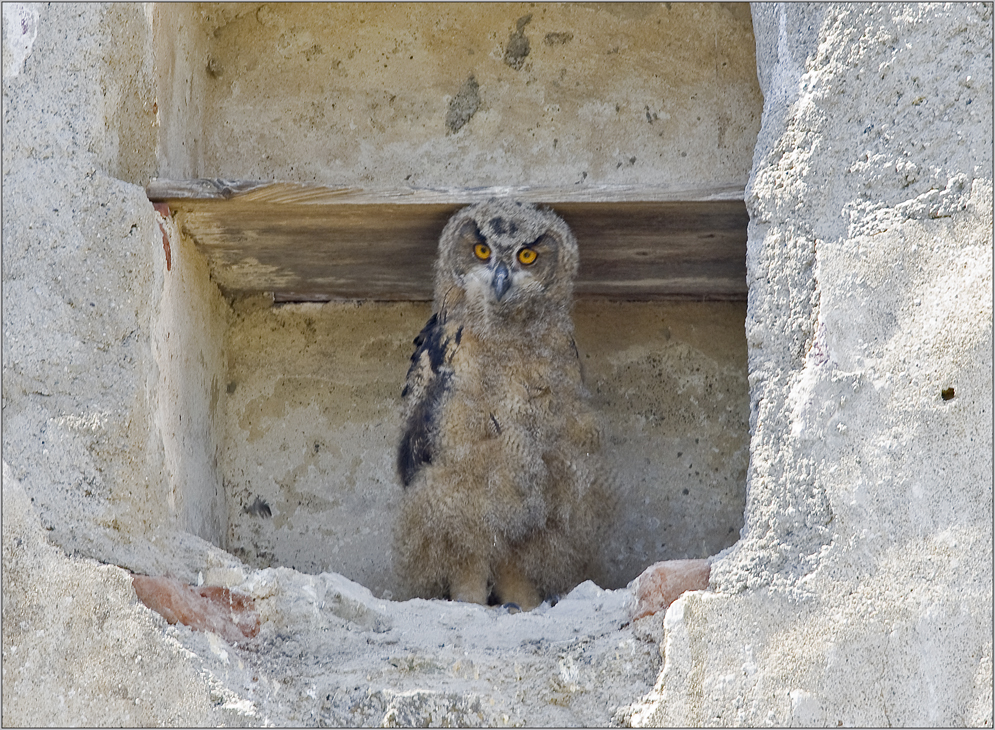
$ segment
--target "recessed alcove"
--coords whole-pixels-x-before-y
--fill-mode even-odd
[[[150,200],[168,206],[171,256],[161,348],[167,392],[194,391],[163,410],[167,421],[194,410],[206,425],[194,440],[172,449],[171,474],[179,502],[220,517],[211,523],[189,518],[189,528],[257,567],[283,565],[307,572],[337,571],[383,596],[397,593],[390,558],[391,529],[401,490],[393,471],[403,381],[414,338],[431,312],[431,268],[438,236],[448,216],[462,205],[498,194],[552,206],[575,230],[582,255],[574,317],[585,378],[603,420],[605,451],[623,493],[624,518],[606,552],[618,588],[655,560],[709,556],[734,543],[742,526],[749,447],[749,407],[745,343],[747,214],[742,199],[763,103],[757,85],[749,7],[742,5],[276,5],[256,4],[155,5],[163,173],[147,187]]]

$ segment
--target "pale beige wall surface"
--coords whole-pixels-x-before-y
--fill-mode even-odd
[[[532,4],[524,3],[436,4],[198,4],[175,40],[190,51],[185,60],[196,99],[182,118],[185,136],[198,144],[191,158],[194,176],[242,179],[274,179],[371,188],[416,187],[452,188],[496,185],[551,186],[621,184],[689,189],[745,184],[762,103],[757,83],[750,14],[745,4]],[[168,154],[160,177],[188,176],[188,168]]]
[[[209,279],[207,263],[190,241],[181,237],[175,222],[156,213],[160,234],[168,239],[170,248],[170,267],[164,279],[159,313],[152,328],[152,346],[156,361],[155,423],[163,438],[165,469],[169,487],[166,501],[171,513],[176,514],[183,529],[217,545],[222,545],[228,522],[228,506],[219,461],[223,438],[228,356],[224,347],[230,308],[218,289]]]
[[[175,33],[172,68],[189,70],[189,78],[164,80],[182,114],[164,122],[166,134],[185,133],[183,165],[166,155],[161,176],[174,168],[203,177],[287,180],[373,188],[508,186],[632,185],[692,189],[744,185],[761,107],[748,9],[744,5],[290,4],[192,5],[161,11]],[[238,305],[225,345],[230,364],[221,477],[231,504],[225,546],[254,566],[287,565],[310,572],[335,569],[381,593],[394,591],[389,542],[399,491],[392,461],[399,431],[399,394],[413,338],[430,312],[426,305],[337,305],[270,308],[249,301]],[[649,563],[666,557],[707,557],[734,542],[741,526],[748,449],[743,305],[614,304],[590,301],[578,304],[578,343],[587,349],[590,387],[605,417],[607,453],[626,497],[623,521],[608,552],[616,585],[623,585]]]
[[[87,11],[75,5],[4,7],[3,156],[3,453],[13,475],[24,483],[45,526],[59,545],[110,559],[123,535],[153,531],[159,526],[175,527],[178,514],[168,508],[162,445],[153,415],[158,378],[151,343],[152,322],[158,315],[166,264],[152,210],[139,183],[155,170],[154,82],[151,76],[151,30],[140,6],[103,5]],[[20,63],[12,63],[14,47],[26,52]]]
[[[158,163],[156,177],[171,177],[175,179],[190,179],[202,174],[199,169],[203,136],[202,122],[205,108],[203,71],[209,37],[203,30],[197,3],[151,3],[147,5],[152,27],[154,70],[156,88],[155,121],[158,131],[155,150]]]
[[[415,337],[432,311],[428,304],[395,303],[270,305],[265,298],[238,303],[225,345],[230,361],[222,470],[230,503],[227,548],[253,566],[285,565],[308,572],[335,571],[362,583],[379,595],[397,595],[396,580],[391,571],[391,536],[401,491],[393,466],[400,430],[400,396]],[[608,303],[582,299],[575,309],[576,337],[593,403],[602,416],[606,459],[613,470],[623,502],[621,524],[604,552],[612,568],[612,587],[622,587],[655,560],[713,555],[738,539],[744,504],[743,484],[748,460],[748,405],[742,304]],[[268,518],[257,499],[269,506]]]
[[[217,708],[199,662],[165,631],[162,620],[136,604],[128,574],[117,565],[195,580],[210,546],[185,530],[201,531],[200,519],[172,500],[165,436],[158,413],[163,361],[155,343],[168,275],[159,227],[142,187],[158,166],[151,22],[139,4],[3,4],[2,441],[3,450],[2,725],[9,726],[243,724],[246,715]]]
[[[200,529],[169,501],[177,483],[196,491],[196,473],[169,470],[170,450],[203,470],[211,449],[170,441],[198,391],[197,424],[224,410],[224,398],[258,397],[276,450],[280,412],[297,428],[312,405],[294,401],[295,388],[265,404],[286,373],[228,392],[229,372],[251,371],[254,331],[272,330],[261,342],[301,344],[301,312],[236,313],[225,345],[243,365],[222,365],[216,340],[228,313],[194,258],[167,271],[159,226],[140,186],[150,174],[228,174],[201,167],[208,149],[197,81],[181,70],[160,77],[153,8],[129,4],[3,5],[3,725],[399,724],[662,725],[992,725],[992,308],[992,14],[990,5],[758,5],[753,9],[765,110],[750,183],[748,360],[751,436],[744,538],[713,563],[713,589],[685,596],[660,616],[625,626],[625,591],[603,592],[586,583],[552,608],[516,615],[446,602],[384,602],[337,574],[310,575],[284,568],[255,571],[187,530]],[[588,382],[629,389],[639,372],[669,380],[686,399],[658,422],[645,413],[602,401],[634,437],[659,439],[666,453],[691,445],[669,427],[701,427],[687,404],[715,402],[717,423],[734,423],[710,347],[731,331],[731,318],[714,328],[684,316],[654,333],[652,356],[617,336],[615,352],[592,358]],[[540,68],[541,54],[582,49],[583,34],[546,50],[544,33],[565,31],[538,13],[520,29],[532,48],[518,71],[504,64],[502,52],[523,13],[516,9],[486,30],[478,112],[456,134],[444,132],[450,86],[416,118],[438,131],[417,166],[444,180],[432,155],[452,165],[454,185],[503,170],[517,182],[497,132],[505,117],[493,100]],[[264,620],[259,640],[246,649],[166,622],[140,605],[119,566],[240,588],[254,598]],[[614,106],[580,119],[590,137],[552,137],[570,146],[590,175],[630,175],[605,136]],[[252,140],[233,140],[232,174],[287,170],[293,157],[309,161],[301,180],[336,177],[367,150],[328,167],[287,135],[291,155],[266,169]],[[246,14],[227,5],[207,27],[199,7],[178,8],[171,27],[193,28],[173,68],[206,69],[214,30]],[[338,125],[354,147],[377,102],[376,60],[364,60],[371,95]],[[390,335],[355,356],[403,360],[401,325],[381,318]],[[620,321],[608,306],[589,316],[580,304],[577,330],[602,337]],[[387,415],[396,384],[344,382]],[[665,8],[572,8],[613,29],[613,13],[663,13]],[[557,183],[574,169],[547,148],[550,172]],[[455,160],[474,134],[494,149]],[[289,56],[297,35],[287,30],[268,36]],[[536,75],[527,104],[557,87]],[[655,309],[625,315],[653,332]],[[718,109],[701,117],[708,140],[718,129]],[[167,125],[187,113],[195,131]],[[684,182],[692,171],[651,173]],[[182,270],[177,287],[169,294],[164,278]],[[371,170],[396,170],[373,156]],[[446,83],[466,80],[461,66]],[[284,147],[275,133],[266,149]]]
[[[341,7],[55,4],[15,9],[4,4],[3,163],[4,724],[295,724],[451,717],[467,723],[605,724],[617,707],[648,691],[655,677],[657,627],[623,627],[626,595],[585,586],[548,615],[502,616],[465,606],[418,604],[383,603],[338,575],[251,569],[271,561],[320,571],[332,566],[386,592],[388,515],[399,490],[392,475],[397,401],[411,341],[427,316],[427,304],[265,308],[221,299],[197,250],[154,213],[142,189],[151,177],[262,177],[370,187],[500,185],[634,184],[692,188],[744,184],[760,115],[749,14],[730,6],[482,6],[472,19],[464,6],[424,5],[414,26],[400,10]],[[630,525],[618,535],[619,583],[656,557],[709,554],[734,541],[741,521],[747,409],[742,305],[632,305],[579,302],[577,326],[593,397],[605,414],[612,459],[632,484]],[[238,588],[252,594],[266,619],[259,643],[243,650],[183,627],[169,627],[137,601],[121,568]],[[269,519],[246,511],[267,488],[275,495]],[[457,130],[449,102],[456,96],[469,121]],[[516,69],[502,57],[510,40],[522,62]],[[283,542],[264,532],[282,520]],[[217,547],[217,542],[246,557],[248,566]],[[162,229],[172,238],[168,269]],[[471,72],[480,98],[472,109]]]
[[[765,94],[764,116],[747,201],[751,216],[747,261],[750,287],[747,327],[752,434],[744,537],[712,566],[712,592],[685,595],[667,611],[664,667],[657,687],[633,722],[640,725],[945,726],[992,726],[992,250],[992,78],[993,20],[991,4],[755,4],[759,74]]]

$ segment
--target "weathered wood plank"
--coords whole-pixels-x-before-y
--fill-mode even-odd
[[[149,199],[155,202],[171,202],[190,204],[200,201],[239,199],[244,202],[291,204],[366,204],[392,203],[416,205],[435,204],[465,205],[497,197],[509,197],[532,203],[580,203],[663,202],[743,200],[744,189],[733,186],[699,188],[692,190],[626,185],[598,185],[555,187],[540,187],[495,186],[472,188],[420,188],[408,187],[378,190],[347,187],[332,187],[286,182],[215,179],[195,179],[191,180],[152,180],[146,190]]]
[[[745,262],[747,214],[740,190],[674,191],[627,188],[551,189],[493,188],[451,191],[405,189],[385,192],[261,182],[196,180],[179,182],[157,181],[148,189],[150,199],[169,203],[183,232],[206,254],[215,280],[227,294],[273,292],[277,301],[333,299],[431,300],[432,269],[438,237],[448,217],[462,205],[500,195],[551,205],[572,227],[580,244],[581,268],[576,286],[577,295],[630,299],[682,299],[743,300],[746,296]]]

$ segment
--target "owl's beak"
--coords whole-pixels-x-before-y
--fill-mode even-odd
[[[491,284],[498,301],[500,301],[511,286],[509,270],[505,263],[499,262],[494,271]]]

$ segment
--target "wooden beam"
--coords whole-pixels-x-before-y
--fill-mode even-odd
[[[551,205],[566,221],[579,240],[581,267],[575,289],[578,295],[633,300],[662,299],[746,300],[745,264],[747,215],[741,189],[725,188],[691,191],[631,187],[541,188],[491,188],[444,190],[407,189],[376,191],[251,181],[194,180],[190,181],[154,181],[147,190],[150,201],[168,203],[181,229],[207,257],[215,280],[228,295],[271,291],[277,301],[321,301],[333,299],[430,300],[432,296],[432,268],[439,235],[449,215],[464,205],[498,196]]]

